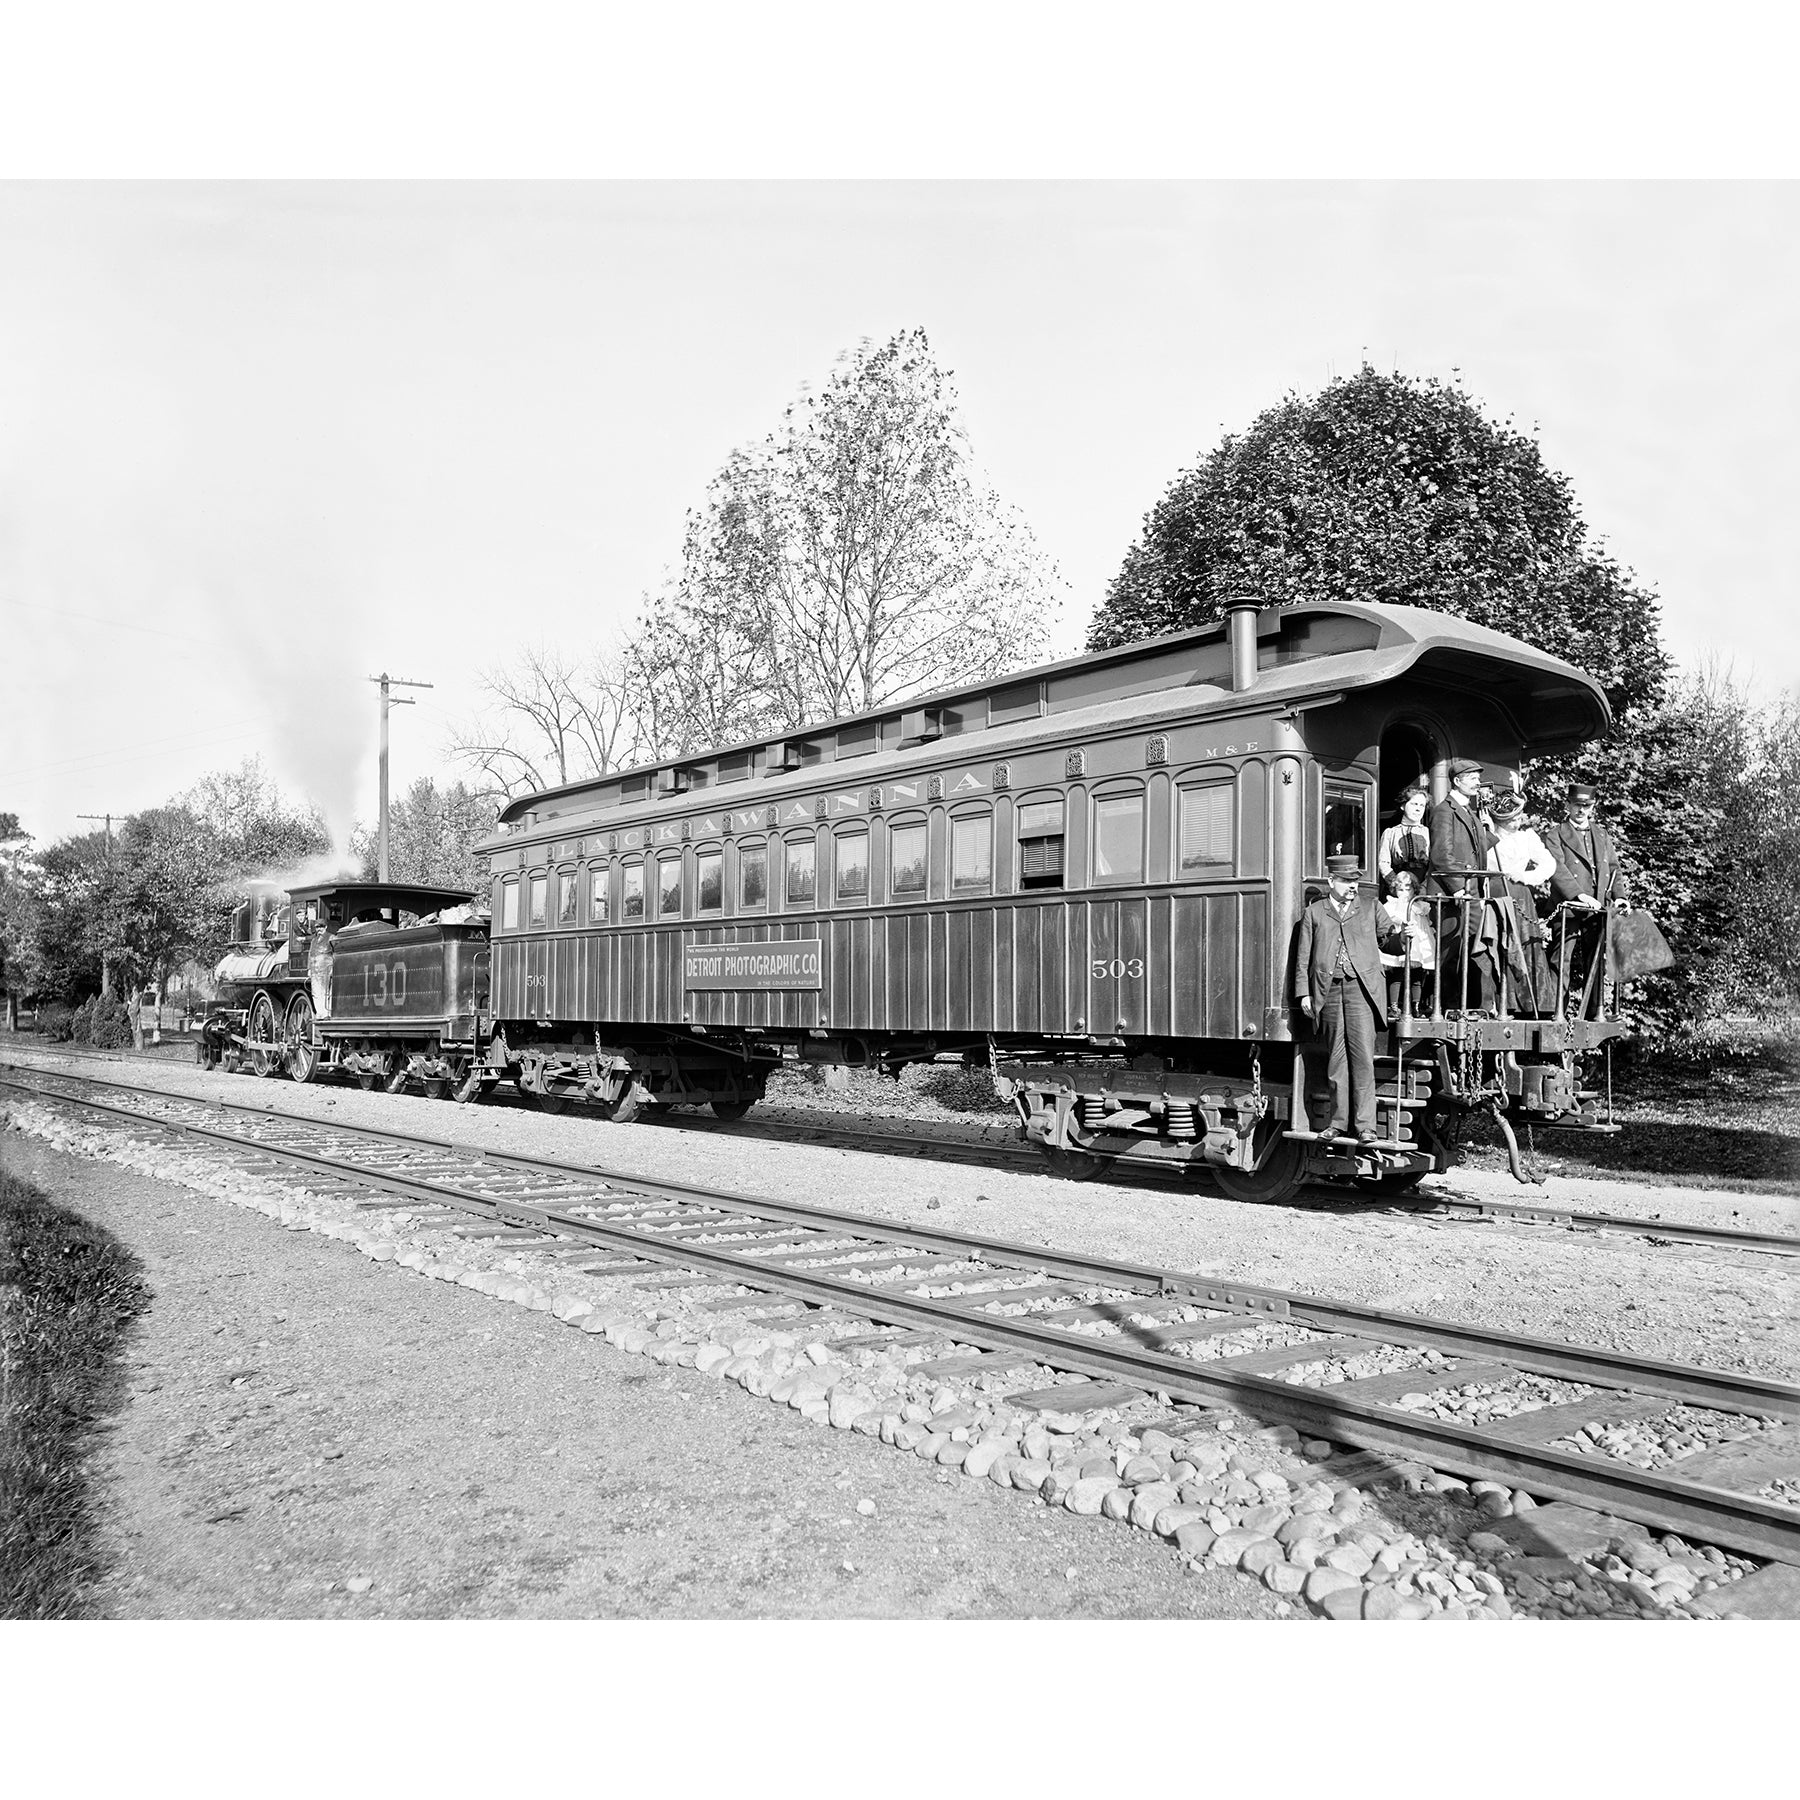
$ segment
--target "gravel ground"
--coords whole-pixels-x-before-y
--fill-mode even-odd
[[[915,1217],[935,1203],[946,1225],[1185,1266],[1253,1281],[1330,1292],[1382,1305],[1443,1313],[1533,1332],[1609,1342],[1649,1354],[1791,1375],[1794,1323],[1789,1264],[1776,1259],[1641,1244],[1629,1239],[1597,1241],[1564,1233],[1419,1221],[1381,1209],[1332,1218],[1315,1210],[1243,1207],[1198,1193],[1177,1195],[934,1164],[929,1166],[838,1150],[613,1126],[574,1116],[553,1119],[511,1108],[451,1108],[440,1103],[210,1076],[189,1068],[136,1071],[144,1082],[242,1102],[248,1100],[352,1123],[380,1124],[492,1147],[523,1149],[656,1173],[676,1168],[681,1177],[900,1217]],[[1089,1521],[1052,1512],[987,1486],[918,1468],[847,1432],[817,1433],[764,1406],[763,1422],[738,1433],[724,1451],[712,1446],[701,1454],[705,1467],[764,1442],[772,1431],[784,1465],[770,1475],[757,1521],[774,1533],[776,1517],[787,1518],[796,1484],[825,1484],[803,1515],[817,1528],[839,1494],[839,1526],[848,1531],[833,1574],[829,1548],[812,1542],[811,1554],[826,1557],[823,1581],[801,1584],[789,1599],[787,1581],[775,1580],[765,1590],[776,1598],[702,1599],[698,1605],[658,1606],[659,1587],[670,1578],[651,1570],[638,1603],[608,1606],[589,1589],[562,1607],[555,1582],[530,1594],[515,1608],[539,1616],[571,1612],[798,1613],[816,1617],[834,1613],[1103,1613],[1206,1612],[1211,1605],[1238,1617],[1285,1610],[1293,1604],[1232,1577],[1214,1601],[1199,1584],[1214,1579],[1212,1571],[1183,1578],[1181,1560],[1138,1534],[1114,1533],[1130,1546],[1138,1539],[1154,1570],[1145,1598],[1127,1598],[1130,1582],[1107,1581],[1105,1601],[1081,1592],[1083,1562],[1054,1551],[1043,1574],[1051,1594],[1036,1595],[1029,1570],[1016,1582],[992,1544],[971,1546],[971,1578],[980,1584],[964,1593],[929,1586],[910,1598],[904,1576],[874,1599],[868,1558],[850,1547],[871,1524],[870,1514],[851,1510],[850,1494],[875,1504],[874,1523],[887,1522],[894,1512],[858,1471],[870,1455],[909,1494],[917,1487],[944,1500],[916,1541],[934,1574],[955,1550],[956,1527],[968,1506],[1000,1504],[1009,1519],[1026,1505],[1025,1523],[1001,1527],[1009,1542],[1054,1545],[1061,1530],[1091,1528]],[[1580,1561],[1564,1558],[1540,1580],[1498,1541],[1481,1551],[1491,1568],[1465,1554],[1473,1525],[1507,1518],[1513,1507],[1505,1494],[1434,1477],[1385,1503],[1379,1516],[1341,1519],[1315,1543],[1299,1534],[1302,1493],[1283,1475],[1234,1464],[1231,1476],[1183,1490],[1198,1539],[1212,1541],[1211,1558],[1245,1556],[1243,1565],[1283,1595],[1297,1590],[1277,1583],[1308,1579],[1316,1565],[1374,1582],[1398,1575],[1385,1600],[1480,1617],[1507,1607],[1493,1568],[1505,1573],[1511,1596],[1528,1610],[1575,1616],[1633,1609],[1649,1616],[1685,1604],[1696,1578],[1727,1580],[1738,1571],[1695,1562],[1686,1546],[1634,1546],[1652,1560],[1648,1571],[1620,1560],[1629,1544],[1597,1545]],[[428,1461],[467,1454],[502,1428],[525,1429],[485,1387],[518,1314],[439,1283],[423,1284],[406,1279],[411,1290],[425,1295],[419,1305],[472,1305],[483,1322],[463,1324],[462,1351],[476,1338],[484,1352],[479,1365],[459,1364],[459,1388],[477,1380],[482,1403],[425,1401],[422,1416],[445,1418],[449,1442],[427,1446]],[[370,1336],[357,1337],[347,1366],[336,1376],[295,1376],[279,1398],[302,1410],[271,1427],[282,1435],[308,1418],[332,1420],[361,1393],[366,1407],[389,1412],[388,1391],[414,1366],[404,1298],[394,1319],[382,1324],[369,1314]],[[654,1365],[625,1374],[627,1401],[633,1376],[651,1386],[640,1411],[622,1402],[617,1416],[629,1466],[637,1469],[673,1428],[680,1443],[718,1407],[758,1407],[724,1385]],[[421,1614],[490,1611],[466,1589],[445,1595],[409,1572],[397,1611]],[[512,1369],[506,1388],[532,1395],[534,1418],[563,1406],[549,1397],[567,1390],[588,1401],[565,1374],[552,1386],[551,1367],[532,1358],[523,1383]],[[1097,1504],[1114,1478],[1089,1452],[1119,1450],[1119,1475],[1129,1483],[1134,1440],[1118,1436],[1106,1442],[1083,1442],[1080,1474],[1097,1483],[1089,1498]],[[1244,1527],[1246,1508],[1260,1517],[1257,1493],[1226,1491],[1264,1473],[1277,1485],[1267,1498],[1278,1503],[1265,1525],[1273,1533],[1277,1514],[1291,1527],[1281,1545],[1257,1537],[1256,1518]],[[418,1490],[431,1497],[433,1513],[467,1484],[415,1475],[402,1488],[378,1482],[384,1508]],[[1172,1447],[1162,1446],[1160,1469],[1139,1468],[1147,1502],[1161,1482],[1171,1503],[1183,1478]],[[256,1615],[351,1604],[349,1597],[315,1593],[297,1605],[258,1594],[241,1610]],[[607,1467],[587,1478],[611,1483],[607,1517],[614,1519],[649,1497]],[[729,1498],[700,1486],[701,1510],[709,1520],[756,1491],[733,1461]],[[708,1564],[715,1572],[743,1558],[743,1516],[733,1516]],[[557,1359],[569,1353],[550,1347],[559,1334],[583,1351],[590,1341],[528,1313],[525,1328],[551,1334],[539,1354]],[[904,1446],[935,1452],[939,1439],[928,1421],[902,1428]],[[295,1247],[335,1270],[344,1261],[333,1247],[279,1238],[282,1248]],[[557,1483],[577,1464],[537,1463],[533,1480]],[[261,1378],[253,1373],[240,1390],[229,1388],[230,1368],[215,1371],[239,1406]],[[689,1323],[677,1306],[661,1313],[664,1331],[681,1334]],[[231,1227],[271,1236],[262,1220],[238,1215]],[[616,1338],[639,1350],[649,1347],[646,1333],[625,1328]],[[237,1260],[251,1273],[222,1279],[261,1279],[257,1262],[241,1251]],[[203,1200],[201,1219],[182,1232],[204,1233],[204,1215],[228,1211]],[[378,1577],[354,1603],[365,1611],[382,1586]],[[577,1548],[567,1566],[582,1572],[593,1548]],[[359,1297],[343,1315],[360,1323],[369,1309]],[[570,1428],[561,1424],[550,1442],[563,1455]],[[392,1282],[392,1273],[352,1266],[360,1276]],[[558,1501],[550,1494],[533,1507],[534,1516],[550,1513]],[[441,1345],[433,1338],[427,1363],[441,1371]],[[678,1475],[668,1491],[685,1495],[692,1484]],[[1753,1343],[1751,1332],[1761,1322],[1771,1327]],[[1479,1505],[1479,1518],[1450,1516]],[[118,1066],[117,1079],[133,1079],[129,1065]],[[208,1528],[215,1533],[239,1520],[223,1520]],[[752,1390],[767,1391],[778,1371]],[[503,1533],[489,1532],[489,1550]],[[1378,1554],[1389,1559],[1368,1572]],[[1187,1559],[1204,1569],[1205,1556]],[[675,1535],[673,1519],[661,1526]],[[228,1592],[240,1592],[236,1575]]]
[[[868,1438],[828,1431],[690,1369],[665,1369],[539,1314],[384,1264],[189,1190],[56,1152],[0,1133],[0,1164],[116,1233],[146,1262],[155,1299],[129,1355],[129,1402],[92,1455],[92,1475],[107,1497],[103,1547],[117,1559],[94,1608],[111,1618],[1277,1617],[1294,1609],[1225,1569],[1187,1573],[1167,1544],[924,1467]]]

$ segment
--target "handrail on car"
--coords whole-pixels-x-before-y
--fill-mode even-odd
[[[1432,933],[1439,950],[1434,958],[1431,1022],[1445,1021],[1443,981],[1444,907],[1454,906],[1464,913],[1473,907],[1493,905],[1507,920],[1518,942],[1524,942],[1506,872],[1488,868],[1445,867],[1427,869],[1425,880],[1445,877],[1479,884],[1477,890],[1414,895],[1432,908]],[[1587,916],[1595,912],[1564,900],[1552,908],[1548,918],[1558,924],[1556,984],[1552,1017],[1563,1018],[1569,997],[1570,951],[1574,935],[1567,927],[1567,914],[1578,913]],[[1593,1008],[1603,997],[1611,972],[1612,945],[1609,933],[1603,933],[1598,952],[1589,962],[1580,997],[1580,1013],[1583,1018],[1603,1016]],[[1412,933],[1407,931],[1400,1017],[1409,1023],[1413,1018],[1412,993],[1415,970]],[[1502,1021],[1512,1016],[1508,1001],[1510,978],[1503,954],[1495,959],[1496,1014]],[[1460,934],[1458,1011],[1467,1014],[1470,965],[1467,923]],[[1495,882],[1501,883],[1501,892],[1492,891]]]

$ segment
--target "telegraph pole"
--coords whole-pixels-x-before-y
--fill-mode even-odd
[[[385,671],[378,676],[367,678],[380,687],[379,813],[378,836],[378,879],[385,884],[389,879],[389,709],[391,705],[414,704],[413,700],[391,698],[391,687],[432,688],[433,684],[390,677]]]
[[[105,859],[108,876],[108,887],[110,891],[112,864],[112,816],[110,812],[99,815],[78,813],[77,818],[96,821],[104,821],[105,833]],[[102,982],[101,999],[112,1000],[112,972],[110,952],[103,945],[102,954]]]

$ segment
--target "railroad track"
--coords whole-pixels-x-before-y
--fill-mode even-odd
[[[1341,1212],[1349,1208],[1426,1219],[1452,1219],[1571,1230],[1608,1238],[1640,1238],[1659,1244],[1704,1246],[1758,1254],[1800,1256],[1800,1235],[1587,1211],[1540,1202],[1511,1202],[1429,1194],[1410,1199],[1385,1196],[1378,1200],[1341,1189],[1319,1188],[1285,1205],[1294,1210]],[[640,1115],[635,1127],[847,1149],[863,1153],[946,1161],[1031,1175],[1052,1174],[1038,1151],[1013,1143],[975,1141],[926,1132],[906,1132],[784,1119],[725,1121],[663,1110]],[[1191,1188],[1194,1178],[1183,1169],[1128,1163],[1111,1177],[1125,1185]],[[515,1096],[513,1104],[530,1105],[526,1096]],[[579,1102],[570,1102],[570,1111],[584,1111]],[[22,1066],[0,1061],[0,1068]]]
[[[945,1358],[924,1371],[972,1375],[1040,1365],[1080,1379],[1011,1401],[1067,1412],[1154,1394],[1174,1402],[1225,1407],[1320,1438],[1608,1511],[1687,1538],[1800,1564],[1800,1510],[1773,1497],[1776,1482],[1800,1483],[1800,1386],[1243,1284],[742,1194],[146,1089],[59,1073],[30,1082],[0,1078],[0,1087],[94,1115],[121,1128],[149,1128],[201,1140],[254,1164],[268,1162],[399,1196],[417,1218],[510,1241],[596,1275],[681,1290],[723,1321],[796,1312],[838,1348],[942,1344]],[[1679,1406],[1725,1416],[1733,1440],[1660,1469],[1558,1446],[1584,1427],[1660,1419]],[[1420,1409],[1473,1384],[1535,1392],[1549,1402],[1475,1425]],[[1325,1385],[1322,1374],[1371,1358],[1384,1368]]]
[[[1540,1202],[1505,1202],[1425,1194],[1411,1201],[1385,1197],[1376,1203],[1341,1189],[1317,1189],[1315,1198],[1286,1204],[1306,1210],[1342,1211],[1351,1206],[1419,1218],[1460,1217],[1526,1225],[1545,1225],[1598,1234],[1647,1238],[1658,1243],[1691,1244],[1778,1255],[1800,1255],[1800,1235],[1584,1211]],[[831,1146],[872,1153],[954,1161],[1030,1174],[1051,1174],[1037,1151],[1011,1145],[787,1120],[729,1122],[664,1114],[640,1117],[639,1123],[661,1128]],[[1119,1171],[1120,1178],[1139,1183],[1185,1187],[1192,1183],[1186,1173],[1144,1165],[1128,1165]]]

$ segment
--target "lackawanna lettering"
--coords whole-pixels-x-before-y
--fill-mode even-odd
[[[887,782],[874,789],[842,790],[775,803],[779,825],[816,821],[820,800],[825,802],[828,815],[854,814],[877,809],[871,806],[871,792],[881,793],[889,809],[919,801],[926,790],[920,780]],[[762,807],[709,814],[688,820],[691,837],[704,839],[732,833],[753,834],[769,828]],[[621,853],[682,841],[680,821],[653,823],[617,831],[617,848]],[[1242,742],[1190,746],[1186,760],[1211,759],[1260,753],[1265,741],[1262,736]],[[987,790],[984,780],[972,770],[944,770],[947,793],[953,798]],[[1259,729],[1268,721],[1252,720],[1246,722]]]

